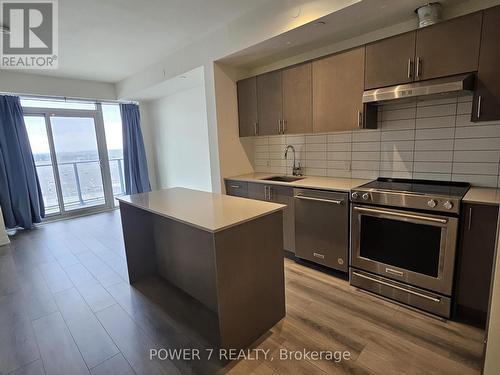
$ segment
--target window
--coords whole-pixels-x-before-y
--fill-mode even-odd
[[[114,103],[98,104],[87,102],[75,102],[45,99],[39,100],[24,97],[21,101],[23,108],[25,121],[39,179],[47,215],[71,215],[76,212],[97,210],[115,205],[113,196],[124,195],[123,162],[123,151],[119,105]]]

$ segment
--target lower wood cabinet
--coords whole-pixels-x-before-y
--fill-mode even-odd
[[[287,206],[284,210],[283,219],[283,233],[284,249],[295,253],[295,222],[294,209],[293,188],[285,186],[246,182],[231,180],[226,180],[226,190],[227,194],[237,196],[283,204]]]
[[[248,184],[249,183],[240,181],[226,180],[226,191],[228,195],[243,197],[248,197]]]
[[[459,237],[459,247],[457,255],[455,306],[456,317],[484,326],[487,315],[494,258],[498,215],[498,206],[478,204],[464,204],[462,208],[461,225]]]

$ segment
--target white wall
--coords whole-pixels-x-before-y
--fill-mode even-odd
[[[28,74],[15,71],[10,71],[0,70],[0,92],[4,92],[18,94],[23,94],[47,96],[57,96],[73,98],[111,100],[116,100],[115,84],[110,83],[64,78],[33,74]]]
[[[212,190],[206,107],[204,86],[197,86],[148,103],[147,106],[149,119],[143,122],[143,128],[151,139],[153,146],[156,181],[156,188],[183,187],[208,191]]]
[[[236,175],[253,172],[252,159],[253,161],[253,144],[252,139],[244,138],[239,138],[238,118],[236,85],[234,77],[236,73],[218,64],[213,65],[215,81],[214,88],[217,136],[218,140],[218,146],[219,180]],[[222,184],[220,191],[224,190],[224,185]]]

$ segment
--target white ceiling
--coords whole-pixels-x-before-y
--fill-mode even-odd
[[[184,46],[269,0],[84,0],[60,0],[59,5],[59,69],[52,71],[37,71],[32,73],[109,82],[116,82],[125,78],[173,53]]]
[[[31,73],[115,83],[126,78],[174,53],[197,39],[271,0],[63,0],[59,0],[59,70],[38,70]],[[251,69],[331,43],[416,17],[412,11],[426,0],[364,0],[325,17],[326,26],[314,27],[313,23],[305,25],[224,59],[227,63]],[[445,7],[472,0],[440,0]]]

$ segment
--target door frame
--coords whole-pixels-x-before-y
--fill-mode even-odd
[[[59,213],[49,214],[44,220],[49,220],[66,218],[105,211],[114,208],[114,200],[111,175],[104,126],[101,103],[96,103],[96,110],[48,108],[23,107],[23,115],[28,116],[33,116],[44,117],[51,157],[51,161],[59,204]],[[65,210],[58,165],[53,136],[52,129],[51,117],[81,117],[93,119],[100,167],[103,186],[104,198],[104,204],[71,210]]]

